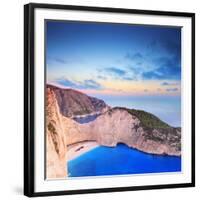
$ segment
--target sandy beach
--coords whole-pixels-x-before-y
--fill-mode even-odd
[[[67,149],[67,161],[69,161],[89,151],[99,146],[99,144],[97,142],[93,141],[85,141],[81,142],[74,144],[68,146]]]

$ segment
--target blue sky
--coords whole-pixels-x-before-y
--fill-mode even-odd
[[[181,118],[181,97],[181,27],[175,27],[153,26],[101,23],[81,22],[59,21],[48,21],[46,25],[46,53],[47,75],[47,82],[53,84],[63,87],[72,88],[83,92],[91,96],[95,96],[104,100],[112,106],[121,105],[127,107],[146,110],[155,114],[165,121],[175,126],[180,126]]]
[[[46,44],[47,78],[48,82],[59,84],[65,87],[69,87],[93,94],[99,93],[112,94],[126,94],[144,95],[153,94],[180,95],[181,65],[181,29],[178,27],[148,26],[120,24],[92,23],[62,21],[47,21]]]

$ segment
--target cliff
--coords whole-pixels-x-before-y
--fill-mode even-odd
[[[46,94],[46,170],[46,178],[61,178],[66,177],[67,173],[65,165],[66,165],[66,143],[65,145],[66,138],[65,133],[63,130],[63,118],[60,113],[59,109],[55,96],[54,92],[48,88],[47,87]]]
[[[76,91],[56,88],[47,86],[47,108],[46,115],[47,119],[46,123],[47,127],[47,177],[50,178],[66,176],[64,172],[67,159],[67,155],[66,146],[79,142],[91,140],[97,141],[98,144],[108,146],[115,146],[119,143],[124,143],[130,147],[135,148],[141,151],[154,154],[162,154],[180,156],[181,154],[181,128],[174,128],[163,122],[160,119],[153,115],[144,111],[140,111],[131,109],[115,107],[117,108],[109,108],[102,100],[95,99],[95,102],[101,105],[96,109],[90,97]],[[99,110],[104,111],[96,118],[90,122],[81,124],[70,118],[62,114],[61,110],[67,111],[69,117],[73,113],[73,116],[78,110],[85,110],[88,105],[87,111],[93,112]],[[72,105],[72,108],[60,108],[60,105]],[[79,105],[80,100],[85,101]],[[74,103],[71,99],[76,99]],[[59,105],[58,101],[62,102]]]
[[[70,89],[62,89],[58,87],[51,85],[47,85],[47,88],[52,89],[54,93],[59,107],[60,113],[64,116],[69,117],[73,117],[78,115],[82,115],[94,113],[101,113],[106,111],[110,108],[105,104],[105,102],[99,99],[92,97],[86,95],[78,91]]]
[[[73,131],[67,127],[70,125],[66,125],[66,144],[80,142],[84,140],[96,140],[100,145],[109,146],[115,146],[119,143],[123,143],[131,147],[148,153],[157,154],[163,154],[180,156],[181,152],[181,134],[180,129],[176,128],[168,127],[151,128],[143,124],[142,120],[135,115],[131,114],[130,110],[125,109],[121,108],[113,108],[106,112],[101,115],[93,121],[88,123],[84,124],[73,123]]]

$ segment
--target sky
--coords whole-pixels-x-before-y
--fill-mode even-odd
[[[147,26],[119,24],[94,23],[74,22],[67,22],[49,21],[47,25],[46,50],[47,76],[48,82],[55,83],[66,87],[70,87],[91,94],[134,95],[147,95],[151,94],[156,95],[162,94],[171,95],[180,95],[181,63],[181,33],[180,28],[176,27]]]
[[[90,95],[109,100],[115,97],[125,98],[130,97],[170,97],[170,96],[179,98],[181,94],[181,27],[176,27],[118,24],[105,23],[85,22],[59,21],[47,21],[46,28],[46,54],[47,82],[53,84],[63,87],[76,89]]]

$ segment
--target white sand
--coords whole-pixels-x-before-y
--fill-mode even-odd
[[[80,142],[75,144],[69,145],[67,148],[67,161],[71,160],[91,150],[99,146],[99,144],[97,142],[93,141],[83,141],[85,142]]]

